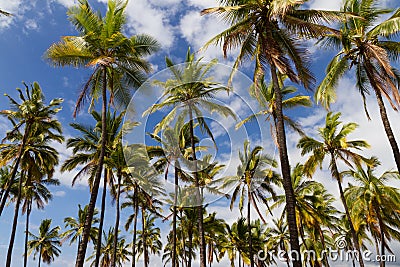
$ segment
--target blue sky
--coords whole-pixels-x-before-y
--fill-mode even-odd
[[[0,17],[0,49],[1,53],[0,70],[0,92],[16,96],[16,87],[22,87],[22,80],[29,84],[35,81],[39,82],[48,100],[58,97],[64,98],[63,110],[58,117],[63,124],[66,138],[77,134],[67,125],[73,121],[72,113],[77,94],[88,75],[88,70],[69,68],[54,68],[49,66],[43,58],[43,52],[63,35],[75,35],[76,32],[67,19],[66,13],[67,7],[74,4],[75,0],[35,0],[31,1],[13,0],[1,0],[0,8],[15,14],[12,18]],[[159,40],[162,45],[162,50],[150,58],[156,72],[164,68],[164,56],[171,56],[177,63],[182,60],[189,44],[195,52],[212,36],[224,29],[224,25],[212,17],[200,17],[199,10],[217,5],[214,0],[131,0],[127,8],[128,22],[127,34],[147,33]],[[377,107],[373,98],[368,99],[372,121],[368,121],[363,113],[361,100],[354,89],[354,79],[349,75],[340,84],[338,103],[333,106],[333,110],[343,112],[343,121],[357,121],[361,128],[351,137],[366,139],[373,147],[365,154],[378,156],[382,162],[381,170],[391,169],[395,167],[377,112]],[[62,219],[68,216],[76,216],[78,203],[84,205],[88,203],[89,197],[85,181],[72,189],[70,185],[73,173],[57,173],[56,178],[60,179],[62,185],[53,189],[55,199],[42,211],[33,210],[30,228],[34,233],[43,218],[53,218],[53,224],[63,226]],[[325,111],[317,106],[311,109],[298,111],[293,113],[309,134],[315,134],[315,129],[322,124]],[[5,255],[10,233],[13,207],[11,204],[0,219],[0,262],[4,262]],[[310,43],[313,53],[313,69],[319,82],[332,51],[318,51]],[[23,243],[24,216],[20,216],[12,266],[20,266],[22,261]],[[69,247],[66,243],[62,249],[62,254],[51,266],[73,266],[76,249],[76,244]],[[287,137],[292,165],[303,160],[295,147],[299,136],[290,132]],[[232,222],[237,213],[229,211],[224,201],[213,204],[210,210],[219,212],[224,219]],[[309,2],[312,8],[335,9],[340,6],[340,0],[314,0]],[[221,48],[211,47],[200,55],[207,59],[218,57],[223,64],[231,65],[233,58],[221,59]],[[326,172],[320,171],[317,176],[336,194],[336,187]],[[400,132],[399,114],[389,111],[395,134]],[[113,208],[108,200],[106,229],[114,223]],[[57,145],[62,163],[72,152],[65,149],[65,145]],[[92,5],[104,12],[106,0],[90,0]],[[0,118],[0,138],[10,126],[5,119]],[[88,122],[87,106],[74,122]],[[231,157],[219,159],[234,167],[238,160],[236,154]],[[8,102],[6,97],[0,96],[0,109],[7,109]],[[235,126],[233,122],[220,120],[228,130]],[[396,0],[381,2],[391,7],[396,7]],[[235,144],[232,148],[233,152],[242,147],[242,144]],[[168,229],[168,224],[160,224],[161,229]],[[122,222],[128,214],[123,213]],[[30,266],[34,264],[30,256]]]

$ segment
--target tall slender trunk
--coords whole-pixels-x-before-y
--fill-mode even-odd
[[[106,196],[107,189],[108,175],[108,171],[105,167],[104,171],[102,197],[101,202],[101,206],[100,219],[98,233],[96,251],[96,256],[94,264],[95,267],[98,267],[100,262],[101,252],[101,245],[103,229],[105,213],[106,206],[105,208]]]
[[[11,173],[9,183],[8,181],[7,187],[2,196],[1,202],[0,205],[0,215],[1,217],[3,211],[9,194],[15,179],[20,163],[21,159],[23,155],[23,151],[25,148],[28,136],[30,131],[31,125],[27,124],[19,151],[18,152],[18,156],[15,162],[13,169]]]
[[[137,186],[134,190],[135,190],[134,195],[134,217],[133,234],[132,253],[132,267],[135,267],[136,265],[136,245],[137,227],[137,220],[139,208],[138,200],[139,194]]]
[[[339,189],[340,195],[341,200],[344,207],[347,219],[349,223],[351,235],[352,235],[352,239],[355,247],[358,253],[358,259],[360,266],[360,267],[364,267],[365,266],[363,260],[361,250],[356,233],[354,227],[354,226],[349,210],[344,194],[343,188],[342,186],[340,174],[338,170],[336,160],[334,156],[333,152],[330,152],[332,161],[333,172],[337,181]]]
[[[117,192],[116,199],[116,218],[114,230],[113,250],[111,265],[113,267],[117,266],[116,265],[116,255],[117,249],[118,233],[119,229],[120,213],[120,192],[122,175],[120,172],[117,174],[118,178]]]
[[[18,194],[15,206],[14,217],[13,222],[11,235],[8,248],[6,263],[6,267],[10,267],[11,265],[12,255],[15,238],[16,231],[18,222],[19,209],[21,200],[22,192],[23,175],[22,173],[19,182]]]
[[[176,257],[177,238],[176,234],[177,214],[177,205],[178,185],[178,167],[176,164],[178,164],[178,161],[176,161],[175,164],[175,169],[174,174],[175,178],[174,185],[174,197],[173,216],[173,231],[172,236],[173,240],[172,257],[172,267],[175,267],[176,265],[177,255]]]
[[[384,258],[385,256],[385,244],[386,246],[385,237],[385,232],[384,234],[385,229],[384,224],[382,218],[380,214],[380,212],[379,208],[375,205],[375,211],[377,215],[378,219],[379,225],[381,243],[381,252],[380,250],[381,260],[383,256]],[[385,261],[380,260],[380,266],[383,267],[385,267]]]
[[[147,228],[146,224],[145,209],[143,205],[141,209],[142,211],[142,240],[143,244],[144,262],[144,267],[148,267],[149,263],[149,257],[147,247],[147,243],[146,226]]]
[[[29,222],[31,210],[31,206],[32,206],[31,200],[26,200],[28,201],[26,215],[25,235],[24,252],[24,267],[27,267],[28,253],[28,240],[29,226]]]
[[[83,267],[84,262],[91,228],[92,226],[92,221],[95,207],[102,173],[105,154],[106,147],[107,133],[106,121],[107,105],[107,71],[105,65],[103,68],[103,77],[102,100],[102,119],[101,142],[101,148],[98,165],[96,171],[94,182],[91,193],[90,200],[88,207],[88,211],[85,222],[84,229],[82,235],[82,241],[79,248],[75,267]]]
[[[188,232],[188,265],[186,266],[191,267],[192,267],[192,258],[193,242],[193,227],[189,227]]]
[[[190,136],[192,152],[192,156],[194,164],[194,176],[195,180],[197,208],[198,218],[199,243],[200,249],[200,267],[206,267],[206,255],[205,240],[203,222],[203,210],[202,201],[200,193],[200,188],[199,179],[197,171],[197,161],[195,149],[194,133],[193,118],[193,112],[191,107],[189,107],[189,111],[190,121],[189,120],[190,126]]]
[[[38,263],[38,267],[42,266],[41,265],[42,251],[42,245],[40,245],[39,256]]]
[[[254,267],[254,260],[252,248],[252,242],[251,223],[251,194],[250,189],[251,191],[251,185],[248,189],[248,194],[247,213],[247,222],[248,226],[249,244],[249,251],[248,251],[250,259],[250,267]]]
[[[370,71],[366,71],[368,79],[369,79],[371,85],[374,90],[377,100],[381,118],[384,128],[386,134],[391,147],[392,151],[398,171],[400,172],[400,151],[395,137],[393,133],[389,119],[387,115],[387,114],[384,102],[379,88],[373,76]],[[371,70],[375,68],[372,65],[368,60],[369,59],[364,58],[364,62],[366,70]]]
[[[290,168],[287,149],[286,138],[283,115],[282,104],[282,95],[281,90],[279,87],[279,83],[276,68],[272,63],[270,67],[271,71],[271,76],[273,81],[273,85],[276,98],[275,100],[276,114],[276,133],[279,153],[280,159],[281,170],[283,179],[283,185],[285,193],[286,201],[286,207],[288,228],[289,228],[291,252],[298,255],[293,255],[293,267],[302,267],[299,242],[295,206],[295,202],[296,202],[292,183],[291,179]]]

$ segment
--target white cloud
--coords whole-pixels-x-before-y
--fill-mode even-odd
[[[173,7],[166,9],[162,9],[158,6],[154,5],[148,1],[144,0],[129,1],[126,11],[128,16],[128,25],[129,29],[136,34],[148,34],[157,39],[165,50],[171,47],[176,39],[174,30],[169,19],[172,11],[173,14]]]
[[[50,0],[50,2],[55,2],[60,4],[68,8],[78,3],[78,1],[76,0]]]
[[[37,31],[39,28],[39,27],[36,21],[32,19],[27,19],[29,20],[26,20],[25,24],[25,28],[28,30],[33,30]]]
[[[17,17],[23,13],[22,2],[22,0],[3,0],[0,5],[0,7],[2,10],[12,14],[14,16],[8,17],[0,15],[0,29],[7,28],[8,28]]]
[[[340,8],[342,5],[342,0],[332,0],[328,1],[324,0],[312,0],[309,5],[311,9],[330,10],[340,10]]]
[[[59,197],[63,197],[67,194],[66,193],[65,191],[57,191],[53,193],[54,196]]]

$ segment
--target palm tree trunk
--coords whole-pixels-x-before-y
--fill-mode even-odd
[[[381,243],[381,252],[380,250],[381,259],[385,256],[385,245],[386,245],[385,241],[384,224],[382,218],[380,214],[380,212],[379,208],[375,206],[375,211],[377,215],[378,219],[379,225]],[[385,267],[385,261],[381,260],[380,262],[380,267]]]
[[[174,197],[173,216],[173,231],[172,236],[173,240],[172,257],[172,267],[174,267],[176,266],[176,262],[177,256],[176,257],[177,238],[176,234],[177,216],[177,204],[178,184],[178,167],[176,164],[178,164],[178,161],[176,161],[175,164],[175,171],[174,176],[175,174],[175,178],[174,185],[175,183],[174,193]]]
[[[100,262],[101,252],[101,244],[103,228],[104,223],[105,211],[106,194],[107,190],[108,172],[108,171],[105,167],[104,172],[103,189],[102,193],[101,206],[100,220],[99,225],[97,241],[96,252],[96,256],[94,264],[95,267],[98,267]]]
[[[133,190],[135,190],[134,195],[134,217],[133,234],[132,253],[132,267],[135,267],[136,265],[136,245],[137,227],[137,220],[139,208],[138,202],[139,192],[138,194],[138,189],[137,187]]]
[[[29,202],[27,206],[26,217],[25,235],[24,253],[24,267],[27,267],[28,253],[28,240],[29,226],[29,222],[31,210],[31,204],[32,206],[31,200],[28,200]]]
[[[107,101],[107,71],[105,65],[103,68],[103,77],[102,100],[102,118],[101,141],[101,148],[98,165],[95,176],[94,182],[91,193],[90,200],[88,207],[88,212],[86,218],[83,232],[82,237],[82,241],[78,251],[77,259],[75,267],[83,267],[84,262],[91,228],[92,226],[92,221],[95,207],[102,173],[105,154],[106,147],[107,129],[106,123]]]
[[[200,267],[206,267],[206,255],[205,240],[203,222],[203,210],[202,201],[200,193],[199,176],[198,178],[197,167],[197,161],[195,149],[194,133],[193,118],[193,112],[191,107],[189,107],[189,111],[190,121],[189,120],[190,126],[190,136],[192,152],[192,156],[194,164],[194,175],[195,181],[197,206],[198,220],[199,241],[200,251]]]
[[[15,162],[13,169],[11,173],[9,182],[5,191],[2,197],[0,205],[0,215],[1,217],[3,211],[9,194],[15,179],[20,163],[20,161],[23,155],[23,151],[25,148],[30,129],[31,128],[30,124],[27,124],[22,141],[18,154],[18,156]]]
[[[192,258],[193,242],[193,228],[191,227],[189,227],[188,232],[188,267],[192,267]]]
[[[376,96],[379,108],[381,118],[384,128],[386,134],[392,150],[397,168],[397,169],[400,173],[400,151],[396,140],[392,130],[391,125],[390,123],[382,96],[374,81],[370,79],[370,82],[374,89]],[[370,76],[369,74],[368,77]]]
[[[18,194],[15,206],[14,217],[13,222],[11,235],[10,239],[9,244],[7,255],[6,263],[6,267],[10,267],[11,265],[12,255],[15,238],[16,230],[18,222],[19,209],[21,200],[22,192],[22,188],[23,176],[22,173],[19,182]]]
[[[117,174],[118,178],[117,192],[116,199],[116,218],[114,230],[113,250],[111,265],[113,267],[117,266],[116,265],[116,255],[117,249],[118,233],[119,229],[120,213],[120,193],[122,174],[120,173]]]
[[[286,201],[286,206],[288,229],[289,227],[290,240],[291,252],[297,253],[298,257],[294,257],[293,262],[293,267],[302,267],[299,242],[298,235],[296,215],[295,206],[295,199],[293,187],[291,179],[290,168],[287,149],[283,115],[282,106],[282,95],[277,75],[277,71],[275,65],[271,64],[271,75],[273,82],[274,91],[276,96],[275,102],[276,110],[276,131],[279,154],[280,158],[280,162],[283,180],[283,185],[285,193]]]
[[[146,230],[146,226],[145,209],[143,205],[141,209],[142,211],[142,240],[143,244],[144,262],[144,267],[148,267],[149,261],[149,257],[147,247],[147,241]]]
[[[344,194],[343,188],[342,186],[340,174],[338,170],[336,160],[334,156],[333,152],[331,152],[332,165],[334,174],[338,184],[340,195],[341,200],[345,210],[346,216],[348,220],[352,237],[353,242],[356,249],[358,253],[358,259],[360,266],[360,267],[364,267],[364,264],[360,247],[356,233],[354,227],[347,203]]]
[[[40,245],[39,257],[38,262],[38,267],[42,266],[41,265],[42,251],[42,246]]]
[[[251,194],[250,189],[251,191],[251,185],[248,189],[248,194],[247,213],[247,222],[248,226],[249,242],[249,251],[250,263],[250,267],[254,267],[254,260],[252,248],[252,242],[251,223],[251,213]]]
[[[379,88],[373,76],[370,71],[366,71],[368,79],[369,79],[370,83],[374,90],[377,100],[381,118],[386,134],[392,150],[397,168],[397,169],[400,173],[400,151],[397,142],[393,133],[389,119],[387,115],[387,114],[384,102]],[[366,70],[370,70],[374,69],[374,68],[368,60],[369,59],[364,59],[365,65]]]

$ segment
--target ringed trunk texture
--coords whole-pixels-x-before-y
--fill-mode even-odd
[[[103,77],[102,100],[102,117],[101,148],[98,165],[95,176],[94,182],[91,193],[90,200],[88,207],[88,211],[85,222],[84,229],[82,236],[82,241],[79,247],[76,264],[75,267],[83,267],[88,243],[89,240],[90,230],[92,226],[92,221],[98,193],[104,161],[106,146],[107,129],[106,124],[107,100],[107,72],[106,67],[103,67]]]
[[[196,192],[197,207],[198,219],[199,242],[200,252],[200,267],[206,267],[206,248],[203,223],[203,209],[201,196],[200,192],[200,188],[199,179],[197,171],[197,167],[195,147],[194,137],[193,114],[191,107],[189,107],[190,125],[190,135],[192,152],[192,156],[194,164],[195,170],[194,168],[194,173]]]
[[[287,149],[283,115],[282,106],[282,94],[280,89],[278,80],[276,67],[271,63],[271,75],[273,82],[274,91],[276,96],[275,102],[276,110],[276,133],[279,153],[280,159],[281,170],[283,179],[283,185],[285,193],[286,201],[286,207],[288,228],[289,228],[291,252],[298,255],[291,255],[294,256],[293,263],[293,267],[302,267],[299,242],[298,235],[296,215],[295,206],[295,199],[293,187],[291,180],[290,168]]]

